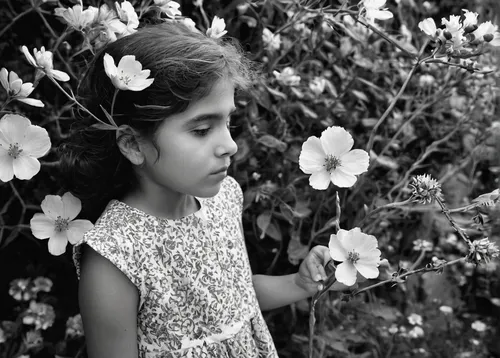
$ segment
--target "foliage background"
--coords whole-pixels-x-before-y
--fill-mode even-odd
[[[407,77],[413,63],[404,53],[379,37],[318,10],[304,12],[304,7],[337,9],[346,1],[255,1],[243,12],[244,1],[205,1],[203,7],[209,19],[216,15],[225,19],[229,35],[238,39],[251,58],[262,65],[258,84],[250,94],[239,98],[233,134],[239,145],[230,173],[240,182],[245,194],[244,226],[253,272],[277,275],[296,272],[298,263],[312,245],[327,244],[334,227],[327,226],[336,214],[333,187],[321,193],[308,187],[307,177],[297,167],[301,144],[311,135],[318,136],[328,125],[344,126],[354,137],[356,148],[364,149],[374,126]],[[373,149],[381,158],[352,189],[339,191],[342,210],[340,226],[346,230],[358,225],[368,209],[409,198],[408,183],[412,175],[429,173],[441,182],[447,203],[451,208],[468,204],[474,197],[499,187],[500,167],[500,139],[498,71],[484,76],[449,67],[428,64],[418,69],[386,122],[378,129]],[[456,266],[439,275],[429,274],[409,278],[405,285],[384,286],[343,303],[338,292],[321,301],[315,346],[317,357],[500,357],[500,307],[500,268],[496,262],[484,267]],[[61,194],[56,148],[70,132],[72,115],[69,104],[48,79],[42,79],[32,96],[43,100],[46,108],[38,109],[14,101],[7,110],[23,114],[49,131],[54,149],[42,159],[42,169],[33,180],[0,183],[0,322],[18,322],[7,343],[20,348],[27,329],[18,319],[26,308],[8,294],[10,282],[15,278],[46,276],[54,282],[53,290],[39,299],[54,306],[57,318],[53,326],[43,332],[44,344],[30,352],[31,357],[83,357],[82,340],[65,340],[66,319],[78,313],[77,282],[69,248],[60,258],[49,255],[45,242],[34,239],[28,225],[33,214],[40,211],[39,204],[47,194]],[[434,256],[450,260],[464,254],[464,247],[452,241],[453,231],[436,206],[416,206],[380,213],[364,223],[363,231],[378,237],[380,248],[395,270],[419,259],[422,266]],[[0,29],[10,26],[2,35],[0,44],[1,66],[14,71],[25,81],[32,81],[34,72],[20,51],[20,46],[52,48],[66,27],[53,15],[54,3],[40,4],[41,13],[30,11],[11,24],[14,17],[34,7],[31,0],[1,0]],[[480,13],[480,21],[490,20],[500,24],[500,6],[496,0],[438,1],[399,0],[387,2],[395,18],[379,24],[386,32],[416,53],[426,39],[416,26],[425,17],[433,17],[437,22],[466,8]],[[281,357],[306,357],[309,307],[306,301],[265,313]],[[83,38],[74,31],[60,42],[54,66],[71,74],[73,88],[90,55],[88,51],[76,54]],[[481,209],[486,224],[475,224],[468,213],[453,216],[471,237],[489,236],[491,240],[500,241],[500,206]],[[299,86],[283,86],[272,73],[292,66],[301,77]],[[413,328],[407,318],[412,312],[423,316],[424,337],[410,338],[400,330]],[[191,1],[180,1],[183,15],[191,17],[202,30],[207,28],[203,15]],[[277,52],[265,48],[261,37],[264,28],[280,33],[282,44]],[[317,75],[328,80],[324,93],[315,95],[307,84]],[[427,239],[435,246],[423,255],[413,249],[415,239]],[[480,57],[481,66],[497,66],[498,50]],[[476,332],[470,326],[477,318],[489,324],[487,332]],[[453,315],[444,315],[438,308],[443,305],[453,307]],[[432,75],[432,83],[425,85],[422,75]],[[99,6],[104,1],[85,1],[85,5]],[[67,7],[77,3],[67,0],[59,3]],[[9,358],[6,342],[0,352]],[[395,324],[399,333],[390,333],[388,329]]]

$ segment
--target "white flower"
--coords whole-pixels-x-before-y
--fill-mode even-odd
[[[415,326],[408,332],[408,336],[411,338],[419,338],[424,336],[424,330],[419,326]]]
[[[29,52],[26,46],[22,46],[22,51],[25,56],[30,64],[36,68],[44,72],[47,76],[52,77],[57,80],[65,82],[70,80],[69,75],[64,72],[57,70],[53,70],[53,55],[51,51],[46,51],[44,47],[42,46],[39,52],[35,47],[33,50],[33,57]]]
[[[338,281],[350,287],[355,284],[358,272],[364,277],[368,279],[378,278],[379,272],[378,265],[379,267],[381,251],[377,248],[378,244],[377,239],[373,236],[362,233],[360,229],[356,227],[348,231],[341,229],[335,234],[330,235],[329,250],[333,260],[343,262],[336,267],[335,276]]]
[[[413,246],[414,244],[413,250],[418,251],[432,251],[434,246],[433,243],[427,240],[423,239],[418,239],[413,241]]]
[[[81,337],[84,335],[83,326],[81,315],[82,314],[78,314],[72,317],[69,317],[66,323],[66,337]]]
[[[196,28],[196,24],[191,18],[185,17],[187,18],[182,18],[177,20],[182,23],[193,31],[197,32],[199,30]]]
[[[212,21],[211,27],[209,29],[208,28],[206,33],[208,37],[215,38],[219,38],[226,34],[227,32],[225,29],[225,22],[223,18],[218,18],[220,17],[215,16]]]
[[[487,325],[481,321],[477,320],[471,324],[471,328],[478,332],[482,332],[486,331],[487,327]]]
[[[113,20],[109,22],[109,27],[116,33],[121,37],[126,36],[135,32],[139,24],[138,16],[132,4],[128,1],[124,1],[120,5],[117,1],[115,4],[116,10],[121,21],[117,19]]]
[[[320,95],[324,91],[326,84],[326,79],[321,77],[316,77],[309,83],[309,87],[312,92],[316,95]]]
[[[480,24],[477,29],[473,32],[472,33],[477,40],[483,41],[485,40],[485,36],[489,35],[494,37],[494,35],[496,32],[498,27],[495,25],[490,22],[492,21],[487,21],[485,22]]]
[[[419,86],[422,87],[428,87],[432,86],[435,82],[435,79],[432,75],[428,74],[424,74],[419,77]]]
[[[36,294],[29,288],[31,280],[23,278],[13,279],[10,283],[9,294],[13,298],[18,301],[28,301],[35,298]]]
[[[49,151],[51,144],[47,131],[43,128],[35,125],[31,125],[30,120],[22,116],[15,114],[6,114],[0,120],[0,180],[5,182],[9,181],[15,176],[20,179],[25,180],[30,179],[40,171],[40,162],[36,159],[43,156]]]
[[[52,306],[48,304],[44,303],[40,303],[35,301],[31,301],[29,307],[25,313],[24,312],[23,323],[29,325],[35,325],[35,330],[44,330],[52,326],[55,320],[55,312]]]
[[[440,306],[439,309],[442,313],[446,314],[450,314],[453,313],[453,309],[451,307],[443,305],[444,306]]]
[[[75,29],[81,31],[91,23],[92,23],[98,14],[98,9],[94,7],[90,6],[84,11],[82,5],[76,5],[71,8],[67,8],[61,7],[54,9],[55,15],[61,17],[66,23],[66,24]]]
[[[394,334],[398,333],[399,330],[396,324],[392,324],[391,327],[388,328],[388,331],[389,333],[394,335]]]
[[[159,6],[163,13],[164,12],[167,16],[168,17],[174,19],[176,15],[182,15],[181,11],[179,10],[180,4],[174,1],[168,0],[154,0],[155,5]]]
[[[361,12],[365,18],[369,23],[374,24],[374,20],[386,20],[392,18],[393,14],[385,8],[382,9],[386,2],[386,0],[363,0],[361,6],[362,4]]]
[[[45,107],[42,101],[36,99],[28,98],[34,89],[32,82],[23,82],[14,71],[8,71],[3,67],[0,71],[0,80],[2,87],[6,90],[8,97],[14,99],[32,106],[39,107]]]
[[[442,25],[445,25],[446,30],[450,32],[452,34],[459,32],[462,30],[462,24],[460,20],[460,16],[458,15],[450,15],[449,21],[448,19],[442,18]]]
[[[281,83],[286,86],[296,86],[300,83],[301,77],[295,74],[295,70],[291,67],[286,67],[280,72],[276,70],[273,71],[273,74],[277,80]]]
[[[422,325],[423,321],[422,317],[420,315],[413,313],[409,316],[408,315],[408,320],[411,325]]]
[[[104,67],[106,73],[116,88],[122,90],[141,91],[149,86],[153,83],[154,79],[148,79],[151,70],[143,70],[140,62],[135,60],[135,56],[131,55],[122,56],[117,68],[112,57],[107,52],[104,56]]]
[[[434,21],[432,18],[428,18],[419,22],[418,26],[420,29],[422,31],[427,35],[433,38],[435,38],[438,30]]]
[[[462,23],[462,26],[465,28],[469,26],[472,26],[477,25],[478,19],[477,21],[478,13],[474,12],[472,12],[466,9],[462,9],[464,12],[464,19]]]
[[[352,136],[342,127],[332,126],[323,131],[320,138],[313,136],[308,138],[303,145],[299,158],[299,165],[301,170],[307,174],[312,174],[309,180],[310,185],[315,189],[320,190],[325,190],[328,186],[330,181],[335,185],[339,187],[352,187],[357,180],[356,176],[366,171],[369,165],[369,156],[366,151],[358,149],[351,150],[354,143]]]
[[[56,195],[47,195],[40,205],[44,213],[38,213],[33,216],[30,222],[32,233],[37,239],[49,239],[48,246],[49,252],[53,255],[60,255],[65,252],[68,241],[72,244],[75,244],[82,239],[85,232],[93,228],[93,224],[87,220],[74,220],[81,210],[81,201],[68,192],[61,197]]]
[[[281,38],[279,34],[275,35],[267,28],[264,28],[262,34],[262,40],[265,47],[271,51],[278,50],[280,50],[279,49],[281,45]]]
[[[475,240],[469,244],[469,251],[467,255],[467,261],[478,264],[484,262],[488,262],[494,258],[499,257],[500,253],[499,249],[495,243],[490,242],[488,238],[479,239]]]

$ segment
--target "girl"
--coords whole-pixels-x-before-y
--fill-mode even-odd
[[[211,38],[178,22],[167,22],[146,27],[105,47],[90,65],[85,78],[85,103],[88,109],[106,119],[101,107],[113,116],[119,128],[115,131],[101,130],[88,126],[82,129],[63,148],[63,161],[69,189],[83,201],[86,216],[91,219],[102,212],[93,229],[75,246],[74,259],[80,280],[79,299],[89,358],[215,357],[278,357],[261,312],[292,303],[310,296],[318,290],[319,280],[327,278],[323,267],[330,259],[327,247],[315,247],[301,264],[298,273],[279,277],[252,275],[241,228],[243,194],[236,181],[227,175],[230,158],[238,149],[228,130],[230,114],[235,110],[234,98],[235,90],[248,88],[252,79],[250,65],[234,44]],[[114,98],[115,89],[103,66],[104,54],[111,54],[116,64],[124,55],[133,55],[150,72],[154,82],[143,91],[122,91]]]

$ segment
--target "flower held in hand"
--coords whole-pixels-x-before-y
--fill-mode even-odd
[[[35,125],[31,125],[30,120],[17,114],[6,114],[0,120],[0,180],[7,182],[11,180],[15,176],[20,179],[26,180],[30,179],[40,171],[40,162],[36,159],[43,156],[49,151],[51,144],[47,131],[43,128]]]
[[[143,70],[140,62],[135,60],[135,56],[131,55],[122,56],[117,68],[112,57],[107,52],[104,56],[104,68],[106,73],[111,80],[113,84],[117,89],[122,90],[141,91],[149,86],[153,83],[154,79],[148,79],[151,70]]]
[[[39,213],[35,214],[30,222],[32,233],[37,239],[49,239],[48,246],[49,252],[53,255],[60,255],[65,252],[68,241],[72,244],[75,244],[82,239],[85,232],[93,228],[93,224],[87,220],[74,220],[81,210],[81,204],[80,200],[68,192],[61,197],[56,195],[47,195],[41,204],[43,214]]]
[[[332,234],[330,238],[329,246],[330,254],[333,260],[343,262],[336,267],[335,276],[338,281],[348,286],[354,285],[356,281],[357,272],[367,279],[378,278],[381,252],[377,247],[378,245],[377,239],[373,236],[362,233],[360,229],[356,227],[348,231],[340,229],[336,235]]]
[[[358,149],[351,150],[354,142],[352,137],[343,127],[330,127],[323,131],[320,138],[314,137],[309,137],[303,145],[299,158],[299,165],[301,170],[307,174],[312,174],[309,180],[310,185],[315,189],[320,190],[326,190],[330,181],[339,187],[352,187],[355,183],[357,179],[355,175],[359,175],[368,169],[369,161],[369,156],[366,151]]]

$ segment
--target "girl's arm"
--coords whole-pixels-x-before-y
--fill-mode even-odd
[[[84,245],[81,266],[81,271],[79,287],[79,303],[84,329],[89,358],[138,358],[137,331],[137,310],[139,299],[138,291],[131,281],[117,268],[110,262],[87,245]]]
[[[253,282],[260,308],[264,311],[284,306],[312,296],[314,293],[301,288],[296,282],[298,273],[282,276],[253,275]]]

